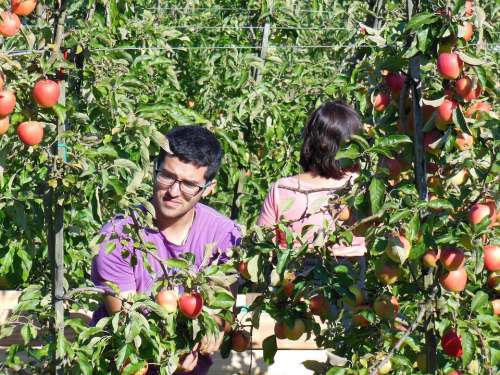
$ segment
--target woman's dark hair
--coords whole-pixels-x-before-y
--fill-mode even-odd
[[[352,107],[341,101],[325,102],[312,113],[307,122],[304,129],[303,134],[304,139],[300,155],[300,164],[305,172],[312,172],[327,178],[340,178],[343,174],[339,162],[335,158],[341,144],[350,139],[352,135],[358,131],[362,125],[359,115]]]
[[[212,132],[202,126],[196,125],[186,125],[173,128],[166,134],[172,154],[177,157],[183,162],[193,164],[197,166],[203,166],[208,167],[204,177],[207,182],[214,178],[220,166],[223,155],[223,151],[219,142]],[[163,162],[168,153],[162,147],[157,160],[157,168]]]

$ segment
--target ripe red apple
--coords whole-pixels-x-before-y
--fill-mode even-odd
[[[163,307],[165,311],[169,313],[173,313],[177,311],[178,301],[178,297],[177,293],[173,290],[164,289],[157,294],[155,299],[157,304],[158,304]]]
[[[455,142],[455,146],[461,151],[467,150],[472,148],[474,141],[473,137],[472,136],[468,134],[463,132],[459,132],[457,135]]]
[[[451,98],[445,98],[443,102],[438,108],[437,112],[438,118],[439,121],[443,123],[450,123],[452,120],[453,111],[458,107],[458,102],[455,100]]]
[[[461,357],[463,353],[461,342],[461,338],[454,329],[448,329],[444,334],[441,339],[441,345],[445,353],[450,356],[457,357]]]
[[[399,309],[399,304],[397,299],[394,295],[390,297],[386,295],[381,296],[377,297],[373,304],[373,308],[376,314],[382,318],[388,320],[392,320],[396,316]]]
[[[500,315],[500,299],[496,299],[491,301],[493,309],[494,316],[495,315]]]
[[[231,349],[237,352],[242,352],[248,349],[250,345],[251,338],[249,333],[247,331],[241,330],[237,330],[232,333],[231,338]]]
[[[490,215],[490,208],[486,205],[478,203],[475,203],[471,208],[468,214],[468,218],[470,223],[474,225],[480,224],[482,220]]]
[[[37,3],[36,0],[12,0],[11,5],[12,12],[20,16],[26,16],[33,12],[33,11],[36,7]]]
[[[386,262],[382,263],[379,263],[375,269],[375,273],[380,282],[385,285],[390,285],[395,283],[401,275],[401,271],[399,267],[395,265]]]
[[[178,301],[179,309],[186,317],[191,319],[195,319],[201,314],[203,306],[203,297],[198,293],[195,292],[191,293],[187,293],[181,296]]]
[[[467,96],[471,90],[472,88],[472,80],[467,76],[465,76],[455,82],[455,89],[457,94],[463,98]]]
[[[0,136],[6,133],[10,125],[9,117],[8,116],[0,118]]]
[[[397,263],[403,264],[409,256],[411,249],[411,244],[404,236],[399,234],[395,234],[388,237],[388,242],[385,250],[387,257]]]
[[[33,90],[33,97],[37,104],[44,108],[48,108],[53,106],[57,104],[60,94],[60,87],[58,83],[54,81],[50,80],[41,80],[35,83]]]
[[[445,248],[441,251],[440,262],[447,270],[452,271],[459,269],[457,268],[462,268],[465,262],[465,255],[463,249],[451,248]]]
[[[44,133],[44,127],[42,123],[34,121],[28,121],[20,124],[17,129],[17,133],[21,141],[27,145],[31,145],[30,146],[38,144],[42,141]]]
[[[283,285],[283,293],[286,297],[290,298],[293,296],[294,292],[294,284],[293,282],[289,282]]]
[[[397,94],[401,91],[404,85],[405,80],[405,76],[404,74],[399,72],[398,73],[390,72],[385,78],[386,83],[387,85],[390,89],[392,93]]]
[[[379,92],[374,96],[373,101],[373,105],[375,109],[375,110],[380,112],[385,110],[389,104],[390,102],[390,96],[387,94],[383,92]]]
[[[251,278],[251,277],[248,270],[248,263],[243,261],[241,261],[238,266],[238,270],[241,276],[245,279],[250,280]]]
[[[490,211],[490,215],[491,223],[495,223],[497,221],[497,217],[499,213],[500,212],[497,212],[496,202],[492,199],[490,198],[486,198],[483,202],[483,204],[487,205],[489,207]]]
[[[466,101],[471,101],[480,97],[482,93],[482,89],[481,85],[477,82],[475,87],[471,87],[470,91],[462,98]]]
[[[459,58],[458,54],[443,52],[438,57],[437,64],[437,68],[442,77],[449,80],[454,80],[458,78],[462,70],[463,63],[461,59]]]
[[[352,296],[348,295],[344,295],[342,299],[347,306],[354,307],[360,305],[364,303],[364,296],[362,290],[355,286],[351,285],[348,289],[350,293],[355,297],[353,298]]]
[[[496,291],[500,292],[500,272],[498,271],[496,272],[492,272],[488,275],[487,282],[488,286],[492,289]]]
[[[473,37],[474,31],[474,27],[472,23],[468,22],[467,22],[463,24],[464,30],[464,32],[462,38],[466,41],[470,41]]]
[[[1,91],[0,92],[0,117],[4,117],[7,116],[13,112],[16,105],[16,98],[15,93],[9,90],[3,90]]]
[[[0,23],[0,35],[7,37],[13,36],[18,33],[21,27],[21,23],[19,17],[15,14],[8,11],[3,11],[5,12],[0,13],[1,22]]]
[[[500,246],[496,245],[485,245],[483,248],[483,253],[484,265],[487,270],[491,272],[500,271]]]
[[[452,371],[447,373],[446,375],[463,375],[462,372],[461,372],[457,370],[452,370]]]
[[[300,318],[296,318],[294,321],[293,326],[289,327],[287,323],[284,326],[284,332],[287,339],[292,340],[297,340],[305,333],[306,329],[306,327],[304,321]]]
[[[284,339],[286,338],[285,327],[285,323],[281,322],[276,322],[274,326],[274,330],[275,336],[279,339]]]
[[[439,154],[439,146],[437,145],[432,145],[440,139],[442,135],[439,131],[435,130],[430,131],[424,134],[424,138],[423,140],[425,151],[432,154]]]
[[[475,118],[477,119],[481,119],[482,117],[481,112],[491,112],[492,108],[491,104],[490,104],[486,102],[477,102],[473,104],[466,110],[465,115],[465,116],[471,118],[475,113]]]
[[[309,308],[312,314],[315,315],[322,317],[327,315],[330,307],[328,302],[324,296],[320,294],[315,294],[317,295],[312,296],[310,300]]]
[[[462,267],[444,274],[440,278],[440,282],[443,288],[448,291],[453,292],[459,292],[464,291],[467,283],[467,273],[464,267]]]
[[[429,249],[422,257],[422,261],[425,266],[429,268],[433,268],[437,267],[437,261],[439,260],[440,256],[440,250],[437,251],[433,249]]]

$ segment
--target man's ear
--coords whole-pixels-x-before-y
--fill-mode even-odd
[[[212,180],[209,186],[204,190],[202,194],[202,198],[204,198],[210,195],[215,194],[217,184],[217,180]]]

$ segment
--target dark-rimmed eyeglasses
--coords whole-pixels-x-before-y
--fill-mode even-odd
[[[159,169],[155,169],[156,178],[156,182],[166,188],[171,188],[177,181],[179,184],[179,188],[181,192],[186,196],[190,197],[194,196],[198,194],[212,184],[211,180],[203,185],[199,185],[192,182],[181,180],[165,171]]]

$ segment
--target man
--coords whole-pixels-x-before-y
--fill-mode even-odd
[[[190,125],[175,128],[166,134],[166,146],[162,148],[155,165],[154,183],[152,202],[156,213],[155,228],[149,228],[145,231],[146,241],[155,243],[157,250],[157,256],[162,260],[176,257],[189,251],[195,254],[195,264],[198,268],[202,262],[205,250],[205,245],[214,243],[217,250],[221,253],[239,243],[241,235],[238,227],[230,220],[213,209],[199,202],[203,198],[211,194],[216,184],[215,176],[219,168],[223,154],[220,144],[213,134],[201,126]],[[116,238],[111,238],[111,234],[123,235],[123,227],[132,223],[132,218],[123,216],[117,216],[103,227],[102,234],[107,238],[100,246],[100,250],[92,265],[92,279],[96,286],[106,291],[112,292],[107,283],[111,282],[118,286],[123,296],[136,292],[149,293],[155,280],[145,268],[141,257],[137,257],[137,266],[131,267],[130,260],[122,258],[122,252],[125,246]],[[194,374],[206,374],[211,364],[210,355],[219,349],[223,337],[222,333],[217,340],[207,338],[197,345],[195,350],[182,361],[181,366],[184,371],[190,371]],[[109,294],[104,294],[102,306],[93,314],[93,325],[102,317],[119,311],[121,307],[121,300]],[[152,266],[158,278],[164,276],[158,261],[153,261]],[[115,249],[110,253],[106,254],[106,244],[110,242],[115,242]]]

